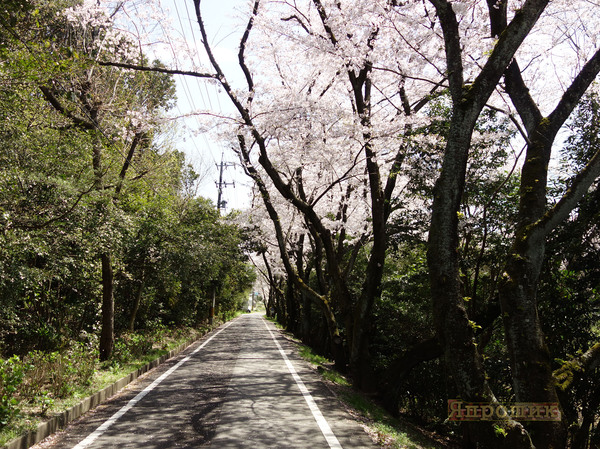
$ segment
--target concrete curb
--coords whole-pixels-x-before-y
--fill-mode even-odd
[[[182,344],[168,353],[152,361],[135,371],[127,375],[100,391],[84,399],[78,404],[69,409],[50,418],[49,420],[38,425],[36,430],[31,431],[15,439],[1,447],[0,449],[27,449],[41,441],[52,434],[63,428],[68,424],[111,397],[137,378],[171,358],[180,353],[200,339],[216,328],[216,327],[211,330],[197,339],[188,341]]]

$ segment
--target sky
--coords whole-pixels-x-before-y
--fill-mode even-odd
[[[197,172],[204,175],[198,194],[212,200],[216,205],[218,192],[216,184],[219,178],[219,164],[224,163],[223,178],[224,185],[222,199],[227,202],[225,212],[235,209],[245,209],[250,207],[250,191],[251,181],[243,172],[239,165],[237,155],[226,145],[213,139],[208,133],[198,132],[201,128],[198,119],[193,117],[178,120],[179,136],[176,141],[177,148],[185,153]],[[240,9],[247,4],[246,0],[203,0],[201,7],[208,36],[217,58],[226,73],[239,73],[236,65],[239,40],[243,30],[239,27],[235,28],[235,17],[241,14]],[[224,93],[219,93],[217,86],[207,84],[201,80],[184,76],[176,76],[178,102],[175,114],[183,116],[198,110],[210,110],[216,113],[223,111],[231,111],[232,107]],[[193,2],[189,0],[161,0],[162,9],[168,10],[172,21],[171,25],[185,38],[191,48],[203,54],[199,28],[196,20]],[[186,65],[185,56],[177,55],[182,59],[181,64]]]

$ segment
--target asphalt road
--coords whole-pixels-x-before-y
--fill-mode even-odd
[[[51,440],[38,446],[45,449],[84,448],[141,448],[154,449],[211,447],[218,448],[371,448],[377,447],[337,401],[306,363],[298,357],[292,344],[282,337],[273,325],[258,314],[248,314],[222,326],[172,360],[160,366],[113,399],[81,418]]]

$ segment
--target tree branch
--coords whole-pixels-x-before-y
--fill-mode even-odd
[[[600,343],[596,343],[583,354],[570,360],[565,362],[562,366],[553,372],[553,375],[560,389],[566,391],[571,386],[575,379],[575,373],[578,372],[584,373],[589,372],[597,368],[600,364]]]
[[[64,116],[71,120],[78,128],[89,130],[93,130],[97,128],[96,124],[85,120],[72,114],[71,112],[66,109],[56,97],[51,90],[51,89],[45,86],[39,86],[39,88],[43,94],[45,98],[52,107]]]
[[[532,225],[532,231],[541,233],[544,236],[548,235],[552,230],[568,217],[568,216],[587,192],[592,183],[600,176],[600,150],[598,150],[590,160],[584,169],[575,177],[571,186],[554,207],[544,214],[537,222]]]
[[[557,106],[548,117],[550,123],[550,127],[557,132],[567,119],[574,109],[591,84],[600,72],[600,48],[595,53],[586,63],[563,95]]]
[[[254,85],[251,73],[245,61],[244,55],[247,42],[254,23],[254,19],[258,12],[259,4],[260,0],[255,0],[252,13],[249,19],[245,30],[241,40],[238,55],[238,61],[246,79],[248,85],[248,89],[251,94],[254,90]]]
[[[305,30],[308,35],[313,35],[307,27],[297,15],[293,15],[285,18],[280,19],[283,21],[290,21],[294,20]]]
[[[530,135],[543,118],[541,112],[531,96],[529,90],[525,84],[517,61],[513,60],[507,69],[504,75],[505,79],[505,88],[525,126],[527,134]],[[517,122],[513,120],[514,124]]]
[[[527,0],[517,12],[512,20],[500,35],[496,44],[490,56],[472,86],[471,98],[484,102],[481,107],[483,106],[495,88],[500,78],[514,57],[515,53],[531,30],[548,4],[550,0]]]
[[[171,69],[160,67],[151,67],[135,64],[105,61],[95,61],[99,66],[115,67],[146,72],[152,72],[176,75],[184,75],[198,78],[215,79],[219,79],[217,74],[204,73],[193,71],[188,71],[176,69]]]
[[[42,229],[48,226],[57,221],[61,220],[69,215],[77,206],[84,196],[88,194],[96,188],[95,182],[90,188],[80,193],[75,201],[65,212],[46,221],[40,224],[30,225],[23,225],[19,226],[21,229],[36,230]]]
[[[134,154],[137,147],[141,142],[147,134],[144,132],[136,132],[131,143],[129,151],[124,162],[121,170],[119,176],[117,185],[115,189],[115,194],[117,197],[120,193],[126,174],[133,159]]]
[[[317,10],[322,23],[331,43],[335,46],[337,45],[338,41],[334,34],[332,29],[328,23],[328,17],[324,7],[320,0],[313,0],[313,4],[314,4]]]
[[[450,86],[450,90],[454,104],[459,104],[463,94],[462,90],[464,81],[463,77],[462,52],[460,41],[459,25],[451,3],[445,0],[430,0],[436,10],[443,32],[445,44],[447,71]]]

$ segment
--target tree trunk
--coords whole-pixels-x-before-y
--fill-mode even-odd
[[[510,360],[513,386],[517,402],[559,403],[555,380],[553,376],[550,354],[545,342],[538,313],[537,300],[537,287],[545,252],[546,233],[531,227],[544,213],[546,208],[546,190],[547,166],[550,156],[550,144],[537,142],[548,139],[546,132],[542,135],[538,132],[539,139],[534,139],[530,141],[521,177],[521,195],[519,215],[514,244],[511,249],[499,287],[500,300],[507,344]],[[554,421],[533,422],[527,427],[531,430],[532,438],[536,446],[551,449],[565,448],[566,442],[566,429],[563,423]]]
[[[600,49],[584,66],[567,90],[552,113],[545,119],[530,96],[516,61],[512,62],[505,75],[507,89],[526,127],[528,137],[527,152],[521,175],[519,214],[514,241],[499,288],[507,345],[510,357],[513,385],[517,400],[521,402],[559,402],[552,370],[551,357],[545,344],[537,309],[537,285],[545,253],[545,241],[549,233],[570,214],[600,172],[600,153],[595,154],[573,180],[569,189],[551,210],[547,210],[547,190],[548,166],[551,158],[552,146],[557,134],[587,89],[600,71]],[[531,423],[533,439],[536,446],[547,448],[562,448],[566,446],[567,432],[565,422],[547,421]]]
[[[330,349],[334,362],[335,369],[341,372],[346,372],[348,368],[348,360],[344,343],[334,312],[331,305],[331,301],[329,297],[325,297],[319,304],[321,307],[328,331],[330,343]]]
[[[301,330],[301,336],[303,343],[309,345],[313,345],[312,330],[312,307],[311,300],[305,292],[301,292],[302,299]]]
[[[442,347],[447,368],[459,395],[464,401],[496,403],[495,398],[487,382],[480,355],[474,339],[474,323],[469,319],[461,291],[458,249],[458,215],[463,193],[471,138],[478,116],[513,58],[515,53],[547,5],[548,0],[527,0],[520,11],[504,29],[480,73],[472,83],[466,84],[464,77],[462,46],[459,24],[451,2],[444,0],[430,0],[436,9],[444,37],[448,78],[453,107],[441,173],[435,187],[427,257],[429,267],[434,319],[437,336]],[[520,424],[510,420],[495,423],[475,422],[467,424],[468,445],[475,447],[497,448],[530,448],[532,444],[528,434]],[[498,2],[489,2],[490,16],[494,16]],[[494,426],[501,426],[504,430],[505,438],[496,434]]]
[[[473,112],[454,106],[450,131],[441,173],[435,187],[427,257],[429,267],[435,329],[443,351],[445,364],[460,397],[463,401],[474,402],[496,403],[496,399],[489,386],[475,339],[473,323],[468,316],[460,286],[458,246],[458,212],[464,188],[468,150],[470,145],[471,133],[477,117]],[[466,423],[467,445],[473,447],[500,448],[531,448],[531,441],[521,425],[510,420],[496,424],[501,424],[507,436],[502,438],[495,432],[492,423],[482,421]]]
[[[286,328],[291,332],[296,335],[297,335],[299,328],[299,305],[298,294],[292,281],[288,279],[287,283],[286,296],[286,303],[287,319]]]
[[[537,310],[536,291],[539,267],[531,261],[531,257],[526,257],[513,253],[508,261],[500,289],[500,294],[506,338],[511,364],[511,370],[514,390],[517,402],[559,403],[554,379],[552,374],[551,357],[545,342]],[[551,449],[566,448],[566,430],[562,422],[552,421],[532,422],[529,426],[535,446]],[[544,254],[543,241],[536,244],[529,242],[529,246],[534,246],[531,251]]]
[[[274,287],[270,285],[269,289],[267,305],[266,316],[270,318],[274,318],[276,316],[275,303],[275,298]]]
[[[140,305],[145,282],[144,279],[144,274],[143,272],[140,281],[134,300],[130,316],[129,324],[128,328],[130,332],[133,332],[135,328],[135,322]]]
[[[99,348],[99,357],[101,361],[106,361],[111,357],[114,346],[114,307],[113,284],[113,272],[110,258],[110,254],[104,253],[101,255],[102,267],[102,325]]]
[[[592,396],[589,400],[582,413],[583,417],[582,423],[575,433],[571,447],[571,449],[586,449],[589,447],[590,433],[595,420],[597,411],[600,406],[600,385],[595,388],[592,394]]]

